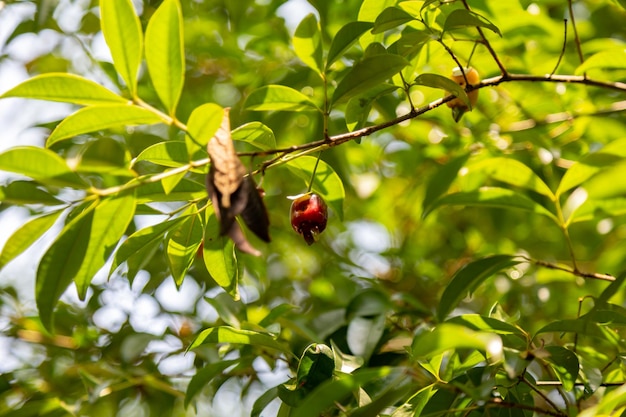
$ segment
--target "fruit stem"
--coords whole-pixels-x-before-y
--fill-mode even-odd
[[[319,163],[321,156],[321,151],[318,155],[315,165],[313,169],[311,178],[309,184],[308,183],[307,193],[310,193],[312,190],[312,188],[316,173]]]

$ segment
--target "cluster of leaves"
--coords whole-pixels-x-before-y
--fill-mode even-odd
[[[17,320],[15,337],[27,340],[33,332],[55,348],[47,353],[59,356],[58,347],[77,350],[67,361],[102,363],[97,369],[77,366],[90,394],[76,399],[59,389],[43,399],[32,387],[16,393],[10,386],[23,380],[16,375],[3,379],[3,405],[27,416],[30,410],[85,414],[110,393],[108,405],[119,403],[129,386],[152,404],[154,391],[166,393],[168,409],[201,402],[230,380],[261,379],[259,358],[273,370],[287,362],[291,377],[257,395],[250,413],[260,415],[278,398],[280,416],[356,415],[566,415],[583,410],[589,415],[624,409],[626,401],[622,363],[626,314],[623,304],[622,216],[626,213],[625,185],[614,179],[626,175],[626,124],[611,114],[625,109],[612,92],[626,93],[623,44],[607,38],[589,42],[563,37],[559,15],[573,7],[564,0],[542,7],[525,2],[418,1],[311,2],[317,10],[299,22],[292,39],[272,30],[275,20],[249,26],[250,10],[272,16],[282,2],[214,6],[220,12],[210,20],[212,2],[188,5],[166,0],[137,14],[131,0],[99,0],[100,25],[114,65],[91,63],[110,77],[101,84],[67,71],[37,74],[0,96],[67,102],[80,107],[52,128],[43,147],[19,145],[0,154],[0,169],[22,176],[0,187],[1,206],[29,206],[35,215],[10,236],[0,255],[1,269],[58,226],[58,231],[38,262],[35,291],[38,320]],[[110,278],[132,281],[143,271],[150,273],[149,293],[170,275],[178,287],[193,279],[212,294],[204,299],[218,314],[210,324],[192,316],[194,324],[205,329],[193,337],[179,330],[180,352],[195,353],[196,367],[183,396],[173,381],[151,375],[156,361],[143,351],[152,338],[118,332],[121,356],[99,355],[97,333],[89,316],[96,310],[98,287],[91,282],[104,267]],[[230,106],[235,128],[229,133],[249,174],[263,181],[274,241],[263,246],[264,260],[238,253],[233,242],[223,236],[204,183],[212,163],[206,149]],[[303,191],[315,172],[312,189],[323,196],[335,217],[320,248],[304,248],[288,225],[285,196]],[[577,27],[586,39],[624,35],[622,26],[593,24],[611,13],[625,13],[618,3],[586,2],[583,8],[594,17]],[[86,319],[70,309],[75,328],[55,308],[71,282],[89,306]],[[471,108],[467,92],[480,88],[481,100],[459,125],[437,107],[457,97]],[[452,68],[472,65],[483,75],[484,83],[465,89],[447,77]],[[208,102],[198,88],[216,87],[220,78],[227,78],[233,98],[217,95]],[[221,41],[203,51],[207,27],[221,28]],[[595,52],[588,60],[566,52],[569,47]],[[129,366],[120,376],[111,367],[117,361]],[[157,219],[143,228],[137,216]],[[539,54],[532,42],[545,41]]]

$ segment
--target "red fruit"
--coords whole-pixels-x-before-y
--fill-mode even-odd
[[[307,193],[297,198],[292,202],[291,209],[291,223],[294,230],[303,236],[306,242],[310,245],[315,242],[318,235],[325,230],[328,216],[327,206],[323,199],[318,194],[312,193]]]

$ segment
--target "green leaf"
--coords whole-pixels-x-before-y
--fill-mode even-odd
[[[605,50],[597,53],[588,58],[580,65],[576,68],[575,73],[576,75],[580,75],[590,70],[597,69],[604,69],[623,70],[626,66],[626,49],[622,48],[617,48],[619,49]]]
[[[570,350],[560,346],[545,346],[544,349],[550,354],[545,359],[551,366],[558,378],[562,383],[565,391],[571,392],[578,376],[579,370],[579,363],[578,358],[575,353]]]
[[[351,98],[348,102],[345,112],[346,127],[351,131],[364,127],[367,122],[373,103],[381,97],[391,93],[398,89],[400,87],[385,83],[383,83],[363,93]]]
[[[547,197],[552,201],[556,201],[556,197],[544,181],[540,178],[528,167],[521,162],[511,158],[490,158],[471,165],[468,167],[470,171],[476,171],[481,172],[496,180],[515,186],[533,191]]]
[[[535,337],[540,334],[549,332],[564,333],[573,333],[590,336],[604,340],[616,346],[620,339],[613,329],[606,329],[606,327],[613,327],[618,326],[622,328],[626,326],[626,316],[614,311],[606,310],[592,310],[591,312],[576,319],[572,319],[558,320],[548,324],[537,331]]]
[[[203,256],[206,267],[212,278],[237,301],[239,297],[238,285],[239,275],[233,241],[226,237],[219,235],[220,227],[219,222],[215,214],[212,210],[207,210],[207,214],[204,238],[203,251]]]
[[[225,369],[238,363],[240,359],[236,359],[232,360],[221,360],[217,362],[209,364],[198,370],[194,376],[190,380],[185,395],[184,406],[187,407],[195,395],[201,392],[204,387],[216,376],[222,373]]]
[[[343,204],[345,197],[345,192],[342,180],[332,168],[332,167],[320,159],[313,184],[312,190],[319,193],[328,205],[338,216],[340,220],[343,220]],[[288,162],[287,167],[291,172],[303,180],[306,185],[309,182],[313,173],[317,159],[317,157],[305,156]]]
[[[256,399],[252,408],[250,416],[253,417],[261,417],[262,413],[265,409],[274,399],[278,398],[278,387],[273,387],[268,390]]]
[[[258,111],[321,111],[307,96],[292,88],[279,85],[268,85],[255,90],[247,98],[245,104],[245,108],[249,110]]]
[[[36,183],[29,181],[14,181],[4,186],[0,186],[0,203],[19,205],[38,204],[55,206],[56,205],[63,204],[63,202],[41,188]]]
[[[57,210],[31,219],[25,223],[10,236],[6,242],[0,254],[0,270],[7,264],[37,241],[45,232],[49,230],[63,212],[63,210]]]
[[[459,172],[469,158],[470,154],[464,154],[449,161],[445,165],[441,166],[431,178],[428,183],[423,201],[422,200],[423,217],[431,210],[430,206],[443,194],[448,190],[450,186],[459,175]]]
[[[293,46],[297,55],[307,66],[315,71],[321,76],[323,71],[322,43],[320,27],[315,14],[309,14],[302,20],[296,29],[293,40]]]
[[[272,349],[285,354],[290,357],[294,356],[290,349],[282,343],[277,341],[272,335],[249,330],[242,330],[227,326],[221,326],[219,327],[214,327],[203,330],[191,344],[189,350],[196,348],[205,344],[227,343],[228,344],[239,344]]]
[[[468,96],[464,89],[458,84],[449,78],[436,74],[425,73],[420,75],[414,80],[414,84],[418,85],[422,85],[433,88],[442,89],[446,91],[447,93],[452,94],[459,98],[470,108],[472,107]]]
[[[389,47],[388,51],[407,58],[411,58],[421,51],[424,45],[432,40],[437,38],[429,32],[413,30],[404,30],[400,38]]]
[[[346,101],[350,98],[370,89],[392,77],[408,65],[408,61],[404,58],[400,56],[391,54],[379,54],[367,57],[353,66],[339,83],[333,95],[332,99],[333,103]]]
[[[343,26],[337,33],[333,39],[328,53],[326,67],[327,69],[346,51],[357,41],[362,34],[373,27],[373,23],[367,22],[356,21],[354,22],[350,22]]]
[[[372,34],[376,34],[384,32],[411,21],[415,19],[412,16],[403,10],[396,7],[389,7],[382,11],[382,13],[378,15],[375,21],[374,26],[372,30]]]
[[[307,395],[297,408],[292,410],[290,417],[318,417],[324,414],[327,409],[337,403],[339,403],[360,387],[371,381],[383,380],[391,374],[398,371],[393,368],[385,367],[379,368],[371,368],[359,370],[352,374],[342,374],[338,378],[327,381],[316,388],[311,394]]]
[[[45,329],[52,330],[52,313],[57,302],[63,293],[78,273],[86,256],[89,243],[91,225],[93,221],[95,208],[98,202],[96,202],[87,207],[68,223],[43,256],[39,264],[36,280],[35,298],[41,321]]]
[[[314,343],[306,348],[300,360],[296,376],[297,387],[311,390],[328,380],[332,378],[335,367],[334,355],[331,349],[327,346],[323,344],[316,344]]]
[[[367,22],[374,22],[380,13],[385,9],[396,5],[397,1],[395,0],[363,0],[359,9],[357,20]],[[362,48],[367,49],[368,45],[374,42],[382,42],[384,38],[384,34],[374,34],[368,33],[361,37],[359,41]]]
[[[163,166],[174,168],[189,164],[189,157],[186,143],[182,141],[167,141],[157,143],[147,148],[137,156],[136,161],[144,161]]]
[[[134,197],[129,195],[98,201],[86,208],[68,223],[57,238],[43,256],[38,268],[36,282],[36,300],[42,323],[48,330],[52,330],[52,312],[58,300],[71,282],[75,281],[80,299],[84,299],[88,286],[96,272],[102,267],[122,236],[133,217],[135,206]]]
[[[470,294],[485,280],[503,269],[519,264],[521,261],[510,255],[495,255],[474,261],[468,264],[456,271],[451,281],[446,287],[441,297],[441,300],[437,308],[437,318],[442,322],[469,292]]]
[[[143,228],[135,232],[126,239],[120,246],[116,252],[109,272],[109,277],[123,263],[134,257],[139,258],[143,258],[155,248],[159,246],[165,239],[165,235],[172,230],[178,227],[181,222],[184,221],[185,217],[179,217],[173,219],[155,224],[155,225]]]
[[[89,142],[82,146],[77,158],[76,170],[79,172],[94,173],[103,173],[131,178],[136,177],[136,173],[130,170],[129,166],[131,159],[130,153],[123,143],[112,138],[108,137],[100,137],[95,140]]]
[[[0,169],[19,174],[32,178],[36,181],[46,185],[63,187],[84,188],[88,187],[87,183],[79,176],[68,167],[65,160],[50,150],[32,146],[22,146],[9,149],[0,155]]]
[[[63,140],[87,133],[105,129],[132,125],[151,124],[163,122],[161,118],[153,112],[131,104],[110,104],[87,107],[80,109],[60,122],[48,138],[46,146],[50,147]]]
[[[183,24],[182,12],[179,0],[164,0],[152,16],[146,29],[145,44],[145,54],[149,73],[156,91],[161,101],[171,116],[175,114],[176,109],[184,83],[185,61],[183,39]]]
[[[90,229],[84,232],[89,234],[89,241],[79,269],[72,278],[76,284],[79,298],[84,300],[89,285],[94,276],[107,260],[121,239],[133,218],[135,210],[135,199],[132,193],[128,195],[104,199],[96,206],[91,223],[84,225]],[[43,271],[41,267],[38,272],[45,273],[48,279],[55,272]]]
[[[435,201],[428,212],[423,215],[425,216],[431,211],[443,205],[456,205],[482,207],[490,207],[516,209],[520,209],[543,215],[553,220],[556,224],[560,224],[556,216],[545,208],[524,195],[511,190],[497,187],[483,187],[477,190],[468,192],[460,192],[447,195]]]
[[[626,184],[622,181],[616,181],[616,178],[624,178],[626,175],[626,161],[607,167],[587,181],[581,187],[586,191],[588,198],[597,200],[604,199],[608,199],[616,197],[622,197],[626,196]]]
[[[181,201],[186,202],[202,198],[207,196],[206,188],[204,185],[186,178],[183,178],[174,188],[166,192],[162,182],[155,182],[144,184],[137,189],[137,198],[138,204],[143,204],[157,202],[170,202]]]
[[[231,132],[231,136],[234,141],[239,141],[248,143],[261,150],[271,150],[276,148],[276,140],[273,131],[265,125],[259,122],[251,122],[240,126]]]
[[[137,88],[137,76],[143,53],[143,36],[141,24],[133,6],[131,0],[100,0],[100,10],[102,31],[106,42],[110,49],[114,64],[116,69],[128,87],[133,97],[136,96]]]
[[[574,164],[568,169],[562,178],[556,191],[556,195],[559,196],[565,192],[581,184],[599,172],[603,169],[613,165],[624,158],[620,156],[600,151],[601,152],[589,154]]]
[[[447,17],[444,24],[444,31],[448,31],[460,28],[469,27],[482,27],[488,29],[501,36],[502,35],[498,27],[496,26],[485,17],[474,12],[464,9],[455,9]]]
[[[492,333],[475,331],[461,325],[446,323],[436,326],[433,331],[420,333],[414,338],[411,349],[412,356],[416,359],[421,359],[430,358],[445,351],[460,349],[476,349],[486,352],[488,356],[495,360],[497,360],[503,357],[503,346],[501,338],[497,335]]]
[[[71,103],[82,105],[91,105],[128,103],[128,100],[116,94],[102,86],[92,81],[76,75],[65,73],[48,73],[35,76],[25,81],[1,95],[0,98],[17,97]]]
[[[178,227],[169,234],[167,241],[167,257],[171,273],[178,288],[182,283],[198,252],[203,236],[203,229],[202,220],[197,211],[197,207],[193,204],[188,211],[191,215],[185,217]]]
[[[461,325],[476,331],[481,331],[499,334],[502,335],[515,335],[525,340],[526,336],[518,327],[503,321],[490,317],[483,316],[478,314],[464,314],[464,315],[453,317],[445,322],[449,323]]]
[[[216,104],[210,103],[206,103],[194,109],[189,118],[187,125],[187,132],[186,141],[189,154],[193,156],[197,151],[202,151],[206,153],[206,146],[216,133],[222,122],[224,112],[223,108]]]

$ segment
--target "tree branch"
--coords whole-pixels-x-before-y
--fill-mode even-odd
[[[486,47],[496,63],[500,70],[502,75],[505,76],[509,73],[508,72],[503,64],[500,60],[495,51],[486,37],[480,26],[475,26],[481,38],[481,43]],[[469,11],[471,10],[466,0],[462,0],[465,8]]]
[[[239,156],[265,156],[278,154],[278,156],[262,163],[260,167],[253,174],[263,172],[271,166],[282,164],[304,155],[337,146],[349,141],[361,138],[417,117],[440,106],[445,103],[454,99],[455,95],[448,95],[419,108],[413,109],[408,113],[383,123],[367,127],[353,131],[332,136],[300,145],[295,145],[288,147],[265,151],[240,153]],[[478,89],[497,86],[503,83],[512,82],[546,82],[580,84],[619,91],[626,92],[626,83],[596,80],[574,75],[558,75],[548,74],[544,75],[522,74],[515,74],[507,73],[507,74],[485,79],[479,84],[466,86],[466,92]]]

